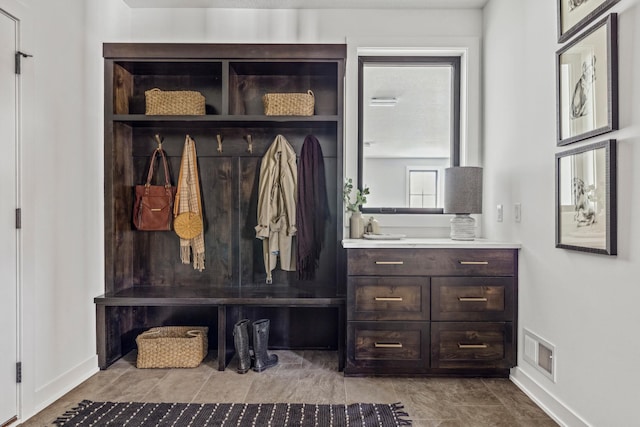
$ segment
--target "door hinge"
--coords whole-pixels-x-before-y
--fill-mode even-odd
[[[32,57],[34,56],[20,51],[16,51],[15,56],[15,74],[21,74],[21,60],[24,56],[24,58]]]
[[[16,229],[21,229],[21,208],[16,208],[16,214],[15,223]]]
[[[17,362],[16,365],[16,383],[20,384],[22,381],[22,366],[21,362]]]

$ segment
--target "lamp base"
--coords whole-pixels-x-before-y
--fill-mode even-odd
[[[455,214],[457,215],[450,220],[451,227],[450,236],[451,240],[456,240],[471,241],[475,239],[475,219],[468,214]]]

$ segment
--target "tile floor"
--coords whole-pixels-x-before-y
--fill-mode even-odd
[[[333,403],[340,404],[361,402],[380,403],[402,402],[415,427],[476,427],[557,426],[554,422],[508,379],[409,378],[345,378],[341,372],[337,372],[337,353],[320,351],[274,351],[280,358],[280,365],[260,373],[250,371],[242,376],[235,372],[236,361],[232,360],[227,370],[219,372],[215,355],[210,354],[197,369],[135,369],[135,351],[129,354],[104,371],[100,371],[35,416],[25,422],[21,426],[51,426],[56,417],[84,399],[100,401],[191,402],[242,402],[253,403],[266,402]]]

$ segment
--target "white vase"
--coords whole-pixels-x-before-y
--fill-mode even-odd
[[[363,238],[364,232],[364,220],[360,211],[356,211],[351,213],[350,220],[350,237],[353,239],[358,239]]]

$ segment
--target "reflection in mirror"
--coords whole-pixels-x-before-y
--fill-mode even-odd
[[[444,189],[444,168],[459,165],[460,105],[460,57],[408,57],[389,56],[385,57],[359,57],[359,156],[358,161],[359,187],[369,186],[372,191],[362,211],[369,213],[442,213]]]

